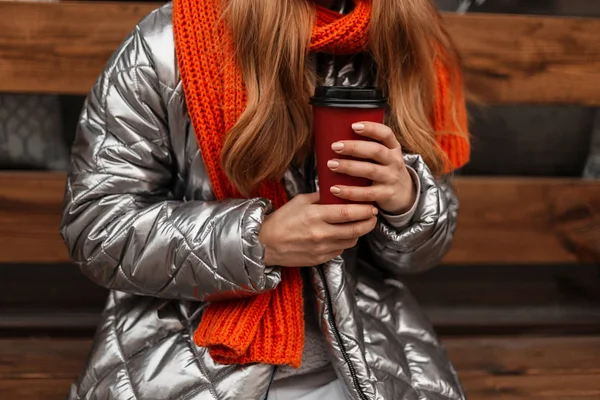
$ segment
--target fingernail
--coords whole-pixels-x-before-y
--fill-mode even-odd
[[[352,129],[356,131],[361,131],[365,129],[365,125],[361,123],[356,123],[352,124]]]
[[[344,144],[340,142],[334,142],[331,147],[333,151],[339,152],[339,151],[343,150],[344,146]]]
[[[336,194],[337,194],[341,193],[341,189],[340,189],[337,187],[334,186],[330,188],[331,193]]]
[[[374,207],[372,211],[373,215],[377,215],[378,213],[378,209]]]
[[[335,160],[330,160],[327,162],[327,166],[331,169],[337,169],[339,166],[339,162]]]

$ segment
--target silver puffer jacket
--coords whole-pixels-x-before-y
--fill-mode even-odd
[[[263,263],[263,248],[257,238],[263,218],[271,206],[265,199],[215,201],[187,111],[175,57],[170,7],[169,3],[143,19],[113,56],[86,100],[73,150],[73,157],[65,197],[62,233],[72,256],[85,275],[111,291],[86,367],[70,391],[69,399],[206,399],[253,400],[267,398],[275,367],[268,365],[230,366],[216,364],[205,349],[197,347],[191,339],[206,302],[259,293],[274,289],[280,281],[280,269],[267,270]],[[398,277],[434,266],[448,250],[454,231],[458,204],[449,184],[435,180],[419,156],[405,155],[406,163],[417,172],[421,194],[411,221],[396,225],[381,217],[375,230],[361,239],[358,246],[326,264],[310,269],[316,312],[331,362],[350,399],[360,400],[456,400],[465,399],[454,370],[432,330],[430,324]],[[310,190],[312,180],[302,171],[289,171],[284,179],[290,196]]]

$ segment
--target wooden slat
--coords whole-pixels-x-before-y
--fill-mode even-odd
[[[496,377],[477,378],[466,377],[462,382],[469,400],[598,400],[600,393],[597,382],[600,376],[594,374],[590,375],[573,375],[562,377]],[[4,380],[0,379],[0,398],[5,399],[34,400],[63,400],[68,392],[73,380],[63,379],[20,379]]]
[[[46,3],[24,2],[0,2],[0,91],[19,92],[81,94],[87,93],[110,56],[142,17],[160,5],[156,3],[120,3],[86,2],[75,2]]]
[[[556,400],[597,400],[600,396],[600,339],[596,337],[564,337],[542,338],[523,337],[469,338],[447,338],[443,341],[456,368],[470,400],[531,400],[535,399]],[[72,381],[80,371],[86,359],[91,343],[88,339],[2,339],[0,343],[0,398],[29,400],[42,398],[49,400],[64,398]]]
[[[456,188],[461,204],[458,227],[453,248],[445,259],[444,263],[469,264],[510,264],[600,262],[600,183],[575,179],[483,178],[456,178]],[[69,258],[58,232],[65,178],[62,173],[17,173],[5,172],[0,175],[0,262],[68,262]]]
[[[91,342],[89,338],[59,338],[55,339],[0,339],[0,380],[15,379],[73,379],[84,365],[88,353],[91,347]]]
[[[8,400],[58,400],[64,400],[68,393],[72,380],[64,379],[10,379],[4,380],[0,379],[0,398]]]
[[[466,377],[461,381],[470,400],[596,400],[600,398],[600,374],[582,374],[578,375],[558,376],[540,376],[528,377],[517,376],[473,377]]]
[[[456,367],[469,399],[494,400],[531,400],[536,399],[555,400],[590,400],[600,398],[600,340],[596,337],[572,337],[530,338],[508,337],[506,338],[474,338],[452,339],[444,341],[450,358]]]
[[[443,340],[450,358],[463,377],[470,376],[474,377],[487,375],[508,376],[556,375],[589,374],[600,374],[600,338],[591,337],[559,337],[537,338],[500,337],[484,338],[455,338]]]
[[[547,375],[600,374],[600,338],[592,336],[572,337],[536,337],[444,338],[443,342],[450,358],[462,376],[518,376]],[[0,379],[49,378],[74,378],[84,363],[92,342],[86,338],[60,338],[58,339],[0,339]]]
[[[66,248],[59,234],[59,229],[61,217],[62,199],[64,194],[65,174],[61,173],[32,173],[2,172],[0,178],[0,262],[33,262],[48,263],[70,260]]]
[[[471,90],[484,100],[495,103],[562,103],[592,105],[600,105],[600,92],[596,89],[600,71],[600,19],[567,18],[473,14],[465,16],[445,14],[445,19],[464,59],[467,81]],[[104,3],[79,1],[54,3],[22,3],[0,2],[0,91],[29,92],[50,92],[82,94],[87,92],[111,54],[139,19],[156,7],[157,3]]]
[[[600,19],[544,17],[491,14],[476,14],[463,17],[446,17],[450,31],[458,46],[464,62],[468,87],[485,101],[492,103],[543,103],[600,105],[600,92],[597,88],[600,70]]]
[[[600,183],[576,179],[516,178],[456,178],[456,190],[461,203],[458,227],[453,248],[444,261],[451,263],[566,263],[583,261],[596,262],[600,260]]]

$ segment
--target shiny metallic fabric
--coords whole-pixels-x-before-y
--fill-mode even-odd
[[[175,56],[169,3],[145,18],[116,52],[86,101],[73,150],[73,158],[67,186],[61,231],[72,256],[86,276],[111,290],[86,368],[72,388],[68,399],[206,399],[251,400],[267,398],[275,367],[268,365],[228,366],[215,364],[205,349],[197,347],[190,338],[201,317],[205,302],[257,294],[273,289],[280,281],[280,269],[266,270],[263,261],[264,250],[257,238],[261,223],[271,204],[265,199],[215,201],[186,108]],[[325,265],[311,269],[318,316],[331,361],[351,400],[455,400],[464,399],[457,377],[425,316],[398,277],[435,266],[449,248],[455,227],[458,204],[450,186],[435,180],[419,156],[405,155],[406,161],[418,174],[421,192],[415,213],[409,223],[395,224],[382,216],[374,232],[361,239],[359,245]],[[311,189],[305,171],[289,171],[285,178],[291,196]]]

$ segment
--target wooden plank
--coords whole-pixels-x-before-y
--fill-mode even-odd
[[[461,202],[458,227],[453,248],[443,262],[459,264],[513,264],[600,262],[600,183],[576,179],[514,178],[474,178],[460,177],[455,179],[457,192]],[[0,262],[69,262],[69,257],[58,232],[65,178],[63,173],[19,173],[5,172],[0,174],[0,246]]]
[[[477,378],[468,377],[462,380],[469,400],[598,400],[600,393],[598,386],[599,375],[594,374],[590,375],[573,375],[561,377],[550,376],[536,377],[495,377]],[[64,399],[73,380],[61,379],[22,379],[4,380],[0,379],[0,398],[5,399],[34,400],[60,400]]]
[[[495,103],[546,103],[600,105],[600,92],[596,89],[600,71],[600,46],[596,46],[600,38],[600,19],[568,18],[474,14],[462,16],[451,14],[443,14],[463,56],[468,87],[483,100]],[[54,3],[27,3],[0,2],[0,91],[84,94],[88,91],[111,54],[139,19],[158,6],[156,3],[104,3],[79,1]]]
[[[73,380],[65,379],[7,379],[9,380],[0,379],[0,399],[13,400],[64,400],[68,393]]]
[[[600,19],[525,16],[494,14],[473,14],[468,16],[445,16],[449,29],[456,42],[463,59],[469,89],[483,100],[490,103],[540,103],[600,105],[600,92],[597,88],[600,70]]]
[[[142,17],[158,7],[158,3],[127,3],[81,2],[44,3],[28,2],[0,2],[0,91],[19,92],[81,94],[87,93],[110,56]]]
[[[443,342],[456,368],[470,400],[531,400],[535,399],[554,400],[596,400],[600,394],[600,337],[554,337],[548,338],[520,337],[466,338],[446,338]],[[50,400],[63,398],[85,362],[91,344],[90,339],[0,339],[0,398],[17,398],[25,400],[42,398]]]
[[[600,373],[600,338],[596,336],[567,337],[499,337],[479,338],[475,337],[443,338],[443,343],[451,360],[464,377],[470,376],[567,375]],[[74,378],[84,363],[92,343],[89,338],[57,338],[55,339],[0,339],[0,379],[51,378]]]
[[[456,191],[461,202],[458,227],[453,248],[445,259],[446,263],[547,263],[596,262],[600,261],[598,236],[600,232],[600,186],[598,182],[575,179],[461,177],[456,180]]]
[[[518,376],[466,377],[461,379],[469,400],[596,400],[600,398],[600,374],[582,374],[578,375],[556,376]]]
[[[59,234],[59,229],[61,218],[62,202],[66,177],[64,173],[2,172],[0,176],[0,228],[0,263],[7,262],[32,262],[49,263],[69,260],[68,252]]]
[[[34,339],[0,339],[0,380],[17,379],[73,379],[83,367],[92,343],[89,338],[72,338]]]
[[[535,338],[503,337],[479,338],[475,337],[461,338],[448,338],[443,341],[449,356],[462,377],[471,376],[495,375],[499,376],[564,375],[600,373],[600,338],[591,336],[589,337],[545,337]]]

